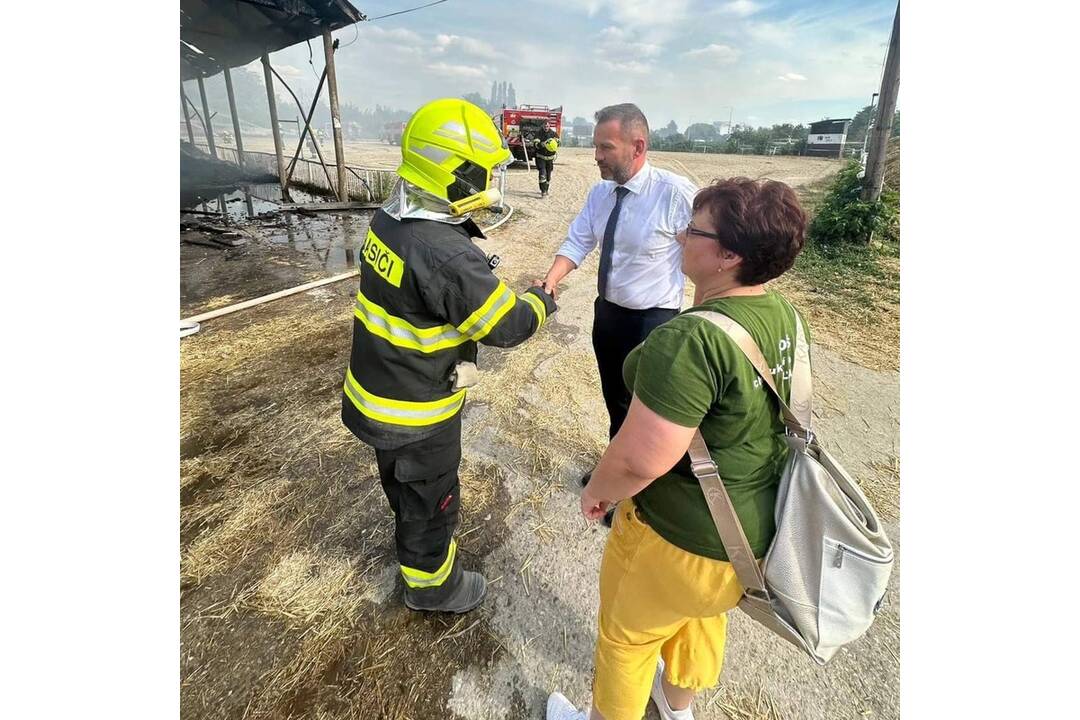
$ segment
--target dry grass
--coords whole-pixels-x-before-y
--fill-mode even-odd
[[[868,464],[873,473],[868,475],[864,474],[863,481],[860,486],[874,508],[883,518],[895,521],[899,519],[900,478],[900,466],[898,457],[890,455],[887,462],[870,461]]]
[[[769,285],[791,299],[805,315],[810,326],[813,341],[837,352],[853,362],[875,370],[899,370],[900,310],[900,274],[899,247],[889,243],[878,243],[870,247],[823,248],[808,244],[798,258],[794,268]],[[812,214],[831,180],[827,179],[799,188],[799,196],[808,212]]]
[[[765,692],[763,686],[759,685],[756,691],[735,685],[721,684],[719,688],[711,694],[705,704],[706,708],[719,707],[725,714],[729,720],[792,720],[777,707],[774,700]]]
[[[335,620],[354,616],[361,597],[356,591],[357,572],[350,562],[343,558],[321,557],[311,552],[295,551],[285,556],[258,585],[252,601],[252,607],[268,614],[278,613],[293,621],[305,623],[328,618]]]
[[[805,316],[811,330],[813,342],[829,348],[852,362],[874,370],[899,370],[900,321],[898,299],[893,298],[891,293],[878,295],[868,302],[851,302],[846,305],[844,296],[839,296],[833,304],[823,303],[821,297],[823,290],[813,280],[793,271],[770,284],[790,299]]]
[[[218,296],[208,300],[204,303],[202,312],[213,310],[239,302],[243,299],[238,296],[231,294],[225,294],[227,295]]]
[[[221,525],[200,535],[181,556],[181,581],[198,583],[211,576],[229,569],[259,550],[274,521],[276,509],[288,500],[292,489],[287,482],[276,480],[239,494],[227,507],[214,509],[214,516],[225,518]]]

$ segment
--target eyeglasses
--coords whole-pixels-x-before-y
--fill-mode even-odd
[[[693,227],[692,223],[689,223],[686,228],[687,235],[696,235],[706,237],[720,242],[722,238],[719,234],[706,232]]]

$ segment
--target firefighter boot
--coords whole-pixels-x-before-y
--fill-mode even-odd
[[[449,578],[442,586],[428,588],[405,588],[404,603],[409,609],[417,611],[464,613],[471,611],[481,604],[486,594],[486,580],[480,573],[462,570],[459,562],[455,562]]]

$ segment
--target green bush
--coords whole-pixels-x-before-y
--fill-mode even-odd
[[[858,175],[861,169],[858,162],[853,161],[840,171],[822,200],[808,229],[808,241],[821,245],[837,245],[847,243],[868,244],[872,232],[877,233],[880,239],[898,241],[897,229],[899,210],[899,194],[885,190],[877,202],[868,202],[861,199],[862,182]]]

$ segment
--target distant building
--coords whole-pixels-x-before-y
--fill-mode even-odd
[[[806,147],[804,154],[808,156],[829,157],[839,158],[846,140],[847,131],[851,122],[850,118],[844,119],[828,119],[810,124]]]
[[[584,121],[586,122],[575,122],[572,127],[574,138],[586,138],[591,140],[595,126],[592,122]]]
[[[718,135],[723,136],[731,135],[731,123],[728,121],[713,121],[712,124],[716,130]]]

